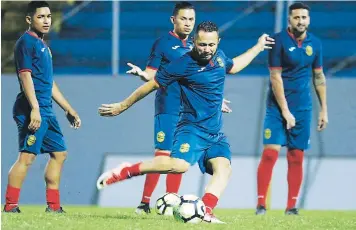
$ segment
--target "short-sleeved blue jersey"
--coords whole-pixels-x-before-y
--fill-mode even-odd
[[[187,53],[177,60],[171,62],[168,66],[157,73],[155,79],[160,86],[164,88],[177,81],[181,87],[182,91],[182,105],[178,127],[185,125],[192,125],[205,132],[215,134],[221,130],[222,124],[222,114],[221,109],[223,98],[225,76],[231,69],[233,65],[232,59],[226,57],[223,51],[217,49],[217,52],[208,64],[201,65],[192,55],[192,52]]]
[[[181,57],[183,55],[192,49],[193,45],[191,39],[182,40],[173,33],[174,32],[170,32],[156,40],[152,48],[150,56],[147,64],[147,68],[158,70],[164,70],[170,62]],[[163,88],[158,89],[156,93],[155,102],[155,115],[164,114],[179,115],[180,101],[180,97],[181,93],[178,83],[172,83],[169,87]]]
[[[311,110],[312,108],[311,86],[312,70],[315,69],[322,68],[322,46],[320,40],[309,32],[302,42],[297,42],[293,35],[287,29],[274,35],[275,43],[274,48],[269,51],[269,56],[268,60],[270,69],[279,68],[282,70],[282,76],[284,87],[285,96],[290,110],[292,111]],[[272,90],[271,85],[270,86],[267,102],[267,108],[279,107]]]
[[[27,31],[18,39],[16,43],[14,52],[15,64],[16,70],[18,77],[21,72],[27,71],[31,72],[31,74],[34,86],[36,97],[38,101],[40,108],[41,115],[45,115],[52,114],[52,97],[53,77],[53,73],[52,56],[49,48],[34,32]],[[22,107],[22,111],[23,110],[30,107],[23,90],[22,86],[20,82],[20,88],[21,92],[18,94],[16,106]]]

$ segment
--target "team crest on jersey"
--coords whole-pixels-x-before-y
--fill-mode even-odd
[[[165,133],[163,131],[159,131],[161,132],[158,132],[156,137],[157,141],[161,143],[162,142],[165,140]]]
[[[186,153],[189,152],[190,146],[188,143],[183,143],[185,144],[181,144],[179,151],[182,153]]]
[[[265,128],[264,135],[265,140],[266,139],[270,139],[271,137],[272,132],[271,131],[268,127],[266,130]]]
[[[32,146],[36,141],[36,137],[34,135],[30,135],[27,140],[27,144],[28,146]]]
[[[307,55],[310,56],[313,54],[313,48],[312,47],[308,45],[308,47],[307,45],[305,50]]]
[[[224,63],[220,57],[216,57],[218,58],[216,59],[220,67],[224,67]]]

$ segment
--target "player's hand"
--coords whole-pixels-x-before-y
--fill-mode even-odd
[[[100,116],[110,117],[112,116],[116,116],[120,114],[126,110],[122,103],[115,103],[111,104],[102,104],[98,111]]]
[[[268,36],[270,35],[264,34],[258,39],[257,45],[259,48],[261,52],[265,50],[266,49],[272,49],[272,45],[275,44],[274,39],[270,37]]]
[[[328,115],[326,111],[320,111],[318,121],[318,125],[317,130],[320,131],[321,131],[326,128],[326,127],[328,123]]]
[[[131,70],[126,71],[127,74],[132,74],[140,77],[142,80],[146,81],[150,80],[148,78],[148,74],[144,71],[143,71],[137,66],[130,63],[127,63],[127,65],[131,67]]]
[[[228,104],[232,103],[231,102],[231,101],[224,99],[223,100],[221,111],[224,113],[230,113],[233,111],[229,108]]]
[[[75,110],[71,109],[67,111],[66,112],[66,116],[72,128],[77,129],[81,126],[81,120],[78,114]]]
[[[286,121],[287,125],[286,129],[287,128],[288,130],[294,127],[296,123],[295,118],[291,113],[289,110],[287,111],[283,111],[282,114],[283,117]]]
[[[30,117],[31,121],[30,119],[30,124],[28,125],[28,129],[33,132],[35,132],[40,128],[41,124],[41,120],[40,109],[38,108],[33,108],[31,111]]]

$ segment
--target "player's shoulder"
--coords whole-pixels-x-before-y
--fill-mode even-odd
[[[321,42],[320,38],[315,35],[312,33],[308,32],[308,36],[310,40],[314,43],[319,44],[321,44]]]
[[[273,39],[278,40],[284,40],[282,39],[288,36],[288,34],[287,30],[282,30],[282,31],[275,33],[271,36]]]
[[[215,55],[216,56],[226,57],[225,53],[224,52],[222,49],[218,48]]]
[[[26,32],[16,41],[15,48],[24,47],[29,48],[33,48],[36,44],[40,40],[31,35],[27,32]]]

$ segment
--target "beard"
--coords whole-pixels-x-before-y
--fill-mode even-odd
[[[290,28],[293,30],[291,32],[298,37],[302,34],[308,30],[308,26],[304,25],[305,26],[301,27],[297,25],[298,26]]]

